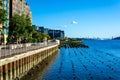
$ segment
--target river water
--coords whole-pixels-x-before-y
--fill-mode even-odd
[[[82,41],[90,47],[91,48],[60,48],[60,49],[54,60],[52,61],[50,65],[48,65],[46,69],[42,72],[40,76],[36,77],[37,78],[33,80],[120,80],[120,40],[84,40]]]

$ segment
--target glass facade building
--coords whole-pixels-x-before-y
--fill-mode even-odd
[[[3,36],[3,43],[6,44],[7,42],[8,33],[9,21],[9,0],[2,0],[2,5],[3,3],[2,7],[6,12],[6,16],[7,20],[2,24],[2,32],[1,32]]]
[[[3,34],[8,35],[8,31],[9,23],[9,0],[3,0],[3,5],[4,3],[3,9],[6,10],[7,21],[3,24],[4,27],[2,31]]]
[[[56,30],[45,28],[41,26],[42,27],[38,27],[38,31],[41,33],[48,34],[52,39],[55,38],[59,38],[63,39],[65,36],[65,35],[64,31],[60,30]]]

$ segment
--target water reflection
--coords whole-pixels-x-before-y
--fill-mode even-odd
[[[116,42],[114,41],[106,41],[108,42],[100,41],[87,41],[85,42],[89,44],[89,46],[93,46],[88,49],[82,48],[61,48],[58,53],[56,57],[55,58],[54,56],[52,61],[47,60],[49,61],[47,62],[51,64],[49,65],[47,65],[44,69],[43,67],[43,71],[39,71],[36,75],[34,79],[25,79],[28,80],[120,80],[120,68],[119,70],[120,64],[120,60],[119,56],[115,55],[118,54],[120,54],[120,50],[119,50],[116,52],[115,49],[111,48],[112,44],[115,46],[115,45],[119,46],[120,44],[116,44]],[[117,54],[114,54],[113,51],[116,53]],[[103,48],[102,45],[103,45],[105,46]],[[103,44],[107,44],[105,45]]]
[[[41,80],[41,78],[45,72],[45,70],[47,70],[50,65],[53,64],[53,63],[57,57],[58,56],[57,52],[58,54],[58,51],[56,52],[51,56],[47,58],[41,63],[35,67],[31,70],[30,69],[30,74],[28,73],[29,74],[25,76],[20,80],[39,80],[36,78],[40,77],[38,78]],[[32,76],[31,74],[32,72]]]
[[[100,43],[100,41],[98,46],[98,42],[95,42],[94,41],[94,46],[95,46],[96,43],[98,47],[93,47],[88,49],[80,48],[61,48],[59,53],[58,54],[57,58],[56,58],[54,63],[48,67],[43,74],[43,76],[39,78],[36,79],[39,80],[98,80],[120,80],[120,68],[119,70],[120,62],[120,58],[112,53],[110,50],[103,49],[103,46],[101,49],[100,46],[101,46],[105,43],[102,41],[104,43]],[[105,46],[104,44],[104,47],[108,49],[108,46],[113,46],[109,44],[109,41],[107,45]],[[118,53],[115,54],[120,54],[120,52]],[[117,45],[119,45],[118,43]],[[114,42],[113,43],[114,45]]]

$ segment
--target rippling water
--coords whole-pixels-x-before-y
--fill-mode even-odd
[[[84,40],[83,42],[88,45],[89,45],[90,48],[87,49],[83,48],[61,48],[58,53],[57,57],[55,58],[54,62],[53,62],[49,65],[47,69],[45,69],[41,76],[38,77],[34,80],[120,80],[120,41],[118,40]]]

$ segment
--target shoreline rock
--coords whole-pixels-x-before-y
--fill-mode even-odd
[[[79,41],[61,41],[60,44],[59,48],[63,47],[66,48],[81,48],[79,47],[84,48],[89,48],[89,46],[88,46],[83,43]]]

